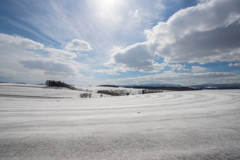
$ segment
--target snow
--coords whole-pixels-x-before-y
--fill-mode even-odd
[[[126,92],[130,94],[131,95],[143,94],[142,93],[142,89],[125,88],[121,87],[117,88],[118,87],[112,87],[96,86],[75,86],[75,87],[84,91],[89,91],[95,93],[96,93],[100,90],[104,90],[113,91],[116,93],[122,92],[121,91],[126,93]],[[101,96],[97,96],[95,97],[99,97]],[[109,97],[108,95],[107,97]],[[106,95],[105,96],[106,98]]]
[[[65,89],[47,88],[45,86],[27,85],[0,84],[0,159],[8,160],[13,159],[27,160],[33,159],[37,160],[44,159],[85,159],[96,160],[103,159],[107,160],[114,159],[121,159],[128,160],[137,159],[191,159],[240,159],[240,90],[213,90],[170,92],[116,97],[93,98],[79,98],[79,91]]]

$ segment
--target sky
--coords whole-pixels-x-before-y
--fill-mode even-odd
[[[43,0],[39,1],[33,0],[1,0],[0,11],[0,82],[22,82],[36,84],[41,84],[48,80],[58,80],[77,85],[96,85],[105,84],[128,85],[133,84],[137,85],[144,84],[170,84],[191,85],[209,83],[240,83],[240,0],[234,0]]]

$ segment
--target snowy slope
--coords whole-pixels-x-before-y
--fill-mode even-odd
[[[60,98],[78,98],[80,92],[78,91],[71,90],[66,88],[56,87],[47,87],[44,85],[32,85],[22,84],[0,83],[0,95],[7,97],[7,96],[12,97],[24,97],[35,98],[53,98],[51,97]]]
[[[113,159],[121,159],[125,160],[140,159],[228,159],[239,159],[240,155],[240,90],[212,90],[196,91],[174,92],[165,92],[156,94],[136,95],[117,97],[112,97],[85,99],[74,97],[76,91],[69,90],[49,89],[37,88],[33,86],[26,87],[22,87],[10,85],[0,85],[0,159],[8,160],[13,159],[29,160],[32,159],[38,160],[43,159],[86,159],[95,160],[104,159],[108,160]],[[43,96],[40,98],[27,96],[32,92],[37,96]],[[58,98],[62,96],[71,98]],[[5,96],[11,94],[16,96]]]

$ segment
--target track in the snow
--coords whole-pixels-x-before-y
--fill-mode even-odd
[[[19,90],[16,89],[16,98],[13,91],[11,96],[0,96],[0,159],[20,159],[24,160],[31,159],[112,159],[195,159],[240,159],[240,90],[187,91],[183,92],[167,92],[161,93],[119,97],[105,98],[82,99],[74,98],[70,99],[48,98],[43,97],[39,98],[29,97],[24,91],[25,87],[18,87]],[[11,94],[5,93],[2,90],[1,94]]]

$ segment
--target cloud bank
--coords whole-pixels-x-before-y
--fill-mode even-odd
[[[19,81],[31,83],[35,82],[42,83],[47,79],[51,79],[62,80],[72,83],[74,80],[75,84],[79,79],[87,79],[80,73],[86,71],[89,69],[87,64],[82,63],[74,60],[80,54],[67,50],[63,49],[59,49],[47,47],[40,43],[27,38],[22,37],[13,35],[4,34],[0,34],[0,47],[1,51],[0,58],[0,75],[1,80],[5,80],[11,82],[17,82]],[[81,50],[75,46],[74,51]],[[73,43],[76,39],[72,41]]]
[[[163,63],[198,63],[203,64],[220,61],[240,61],[240,46],[239,48],[240,40],[240,1],[236,0],[231,0],[227,1],[223,0],[211,0],[204,3],[200,3],[196,6],[191,7],[178,11],[165,22],[160,22],[150,30],[145,31],[147,41],[142,43],[137,43],[115,52],[112,54],[111,63],[114,66],[122,66],[126,68],[126,70],[133,70],[143,72],[147,72],[160,71],[155,67],[157,63],[154,58],[157,56],[164,58]],[[194,67],[193,71],[204,71],[204,68]]]
[[[43,49],[44,47],[44,45],[38,42],[36,42],[30,39],[21,37],[16,35],[14,36],[13,36],[6,34],[0,33],[0,46],[3,47],[5,45],[11,45],[13,47],[17,47],[27,49],[37,50],[38,49]]]

